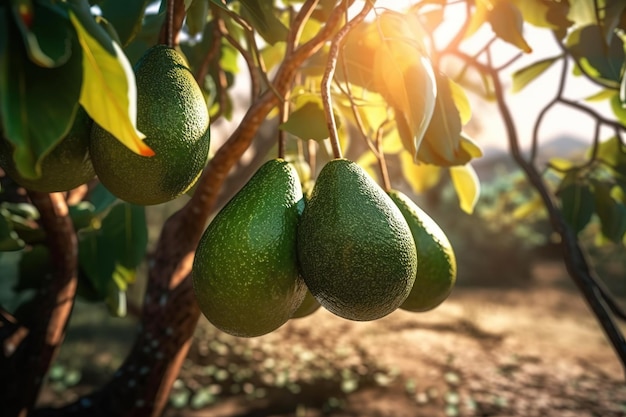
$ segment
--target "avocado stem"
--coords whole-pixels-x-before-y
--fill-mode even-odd
[[[361,11],[353,19],[348,21],[336,34],[332,41],[325,71],[321,84],[321,89],[322,99],[329,135],[334,157],[338,159],[343,157],[339,142],[337,127],[332,108],[331,85],[336,68],[340,49],[344,38],[351,30],[363,20],[373,7],[373,1],[368,0]]]
[[[167,0],[167,5],[166,17],[167,21],[166,26],[167,24],[166,31],[166,40],[167,44],[170,48],[174,48],[174,8],[175,0]]]
[[[382,136],[383,132],[382,128],[379,128],[377,132],[376,138],[377,158],[381,175],[383,189],[387,192],[391,192],[391,187],[389,175],[385,157],[383,150]]]

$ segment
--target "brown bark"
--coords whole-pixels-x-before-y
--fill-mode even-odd
[[[48,369],[63,340],[66,327],[73,305],[77,282],[77,240],[63,195],[59,193],[48,194],[30,193],[31,200],[40,212],[41,224],[47,235],[47,243],[51,257],[51,274],[41,277],[42,282],[49,281],[46,285],[42,284],[32,303],[33,311],[31,315],[20,322],[6,312],[2,313],[3,319],[0,325],[0,343],[2,347],[0,354],[0,402],[4,416],[25,416],[34,404]]]

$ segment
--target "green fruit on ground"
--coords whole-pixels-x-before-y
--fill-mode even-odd
[[[255,337],[274,331],[290,319],[303,300],[306,292],[306,287],[298,272],[296,240],[299,211],[298,205],[302,198],[301,186],[294,168],[282,159],[273,159],[264,164],[249,181],[214,218],[205,231],[196,250],[192,273],[193,286],[200,309],[209,321],[218,328],[233,335],[243,337]]]
[[[306,294],[302,302],[298,308],[293,314],[292,319],[302,318],[311,315],[321,307],[321,304],[317,300],[311,293],[311,292],[307,290]]]
[[[415,312],[421,312],[431,310],[443,302],[451,292],[456,280],[457,269],[454,251],[446,235],[432,218],[416,205],[409,197],[398,191],[393,190],[389,194],[406,219],[414,238],[417,250],[419,264],[414,285],[408,297],[400,307],[402,309]]]
[[[96,172],[103,185],[117,197],[131,203],[143,205],[160,204],[171,200],[186,192],[198,179],[208,157],[210,137],[208,111],[205,99],[191,72],[181,56],[174,50],[163,45],[158,45],[148,50],[135,66],[137,90],[137,128],[146,135],[145,143],[156,153],[150,158],[134,153],[109,133],[96,124],[92,132],[90,151]]]
[[[41,160],[41,177],[34,179],[26,178],[19,174],[14,162],[12,145],[3,137],[0,141],[0,165],[13,180],[21,186],[30,190],[48,193],[66,191],[73,189],[94,178],[95,174],[88,150],[90,134],[93,123],[83,108],[79,107],[73,124],[68,134]]]
[[[378,319],[397,309],[407,297],[415,279],[417,267],[417,258],[415,246],[411,232],[402,214],[389,197],[359,165],[346,159],[335,159],[325,165],[318,176],[310,198],[306,203],[298,229],[298,256],[301,273],[308,288],[322,306],[337,315],[348,319],[361,321]]]

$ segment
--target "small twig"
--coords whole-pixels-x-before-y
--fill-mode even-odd
[[[223,20],[215,21],[219,28],[221,35],[238,51],[245,61],[249,71],[251,86],[251,96],[253,99],[258,96],[260,89],[260,80],[258,70],[255,64],[254,58],[248,50],[242,46],[240,42],[229,33],[225,25]],[[228,12],[230,17],[236,16],[233,12]],[[246,27],[250,27],[246,24],[242,26],[248,34]],[[243,20],[237,16],[237,21],[238,23]]]
[[[345,37],[356,25],[360,23],[373,8],[373,4],[370,0],[366,0],[364,7],[352,20],[347,22],[337,33],[334,37],[330,48],[325,72],[321,84],[321,88],[323,105],[330,137],[330,141],[335,158],[342,158],[342,152],[340,146],[336,123],[332,107],[331,86],[337,63],[338,57],[342,42]]]
[[[307,0],[302,6],[291,24],[287,35],[286,50],[286,55],[291,54],[295,49],[298,43],[305,24],[308,20],[319,2],[319,0]]]
[[[218,12],[213,11],[213,19],[212,42],[195,74],[196,81],[199,85],[203,85],[205,77],[208,74],[211,63],[219,56],[221,47],[222,35],[218,22],[222,19]]]
[[[178,44],[179,34],[185,18],[185,9],[183,0],[167,0],[166,17],[159,35],[159,43],[168,45],[170,47],[174,47]]]
[[[382,139],[383,133],[383,125],[377,131],[376,137],[375,141],[377,149],[377,158],[379,165],[383,187],[383,189],[387,192],[391,191],[391,185],[388,170],[384,153],[383,148],[383,143]]]
[[[40,389],[44,381],[44,377],[63,340],[68,320],[73,306],[77,283],[77,237],[70,219],[66,202],[62,193],[47,194],[43,193],[29,192],[30,199],[39,212],[42,228],[46,233],[47,246],[50,254],[51,266],[50,273],[42,277],[35,299],[32,303],[33,309],[32,315],[21,322],[16,322],[14,317],[2,314],[6,321],[12,323],[7,333],[2,332],[0,359],[0,398],[5,415],[26,415],[35,402]]]
[[[540,112],[536,120],[533,128],[530,158],[531,164],[535,161],[538,153],[539,143],[539,129],[542,122],[547,113],[554,105],[558,103],[559,97],[562,97],[565,88],[568,69],[568,61],[564,57],[558,89],[554,97],[549,103],[548,102]]]
[[[290,104],[289,100],[290,96],[290,91],[288,90],[285,95],[284,100],[280,109],[280,124],[284,123],[288,120],[290,111]],[[278,129],[278,158],[285,159],[285,152],[287,136],[287,132],[283,129]]]

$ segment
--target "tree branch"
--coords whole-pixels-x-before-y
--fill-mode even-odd
[[[505,99],[502,84],[499,78],[499,74],[496,70],[488,68],[488,72],[493,79],[497,104],[506,129],[512,155],[517,164],[521,167],[529,181],[538,192],[541,197],[553,228],[560,236],[565,264],[570,276],[577,286],[608,337],[626,373],[626,342],[622,334],[607,310],[600,287],[593,276],[576,236],[561,214],[540,174],[532,164],[525,160],[520,149],[518,136],[514,120]]]
[[[3,348],[0,354],[0,401],[4,415],[9,416],[26,415],[35,403],[46,373],[63,340],[67,323],[73,306],[77,282],[77,238],[68,214],[68,208],[62,193],[47,194],[31,192],[29,195],[32,202],[39,211],[42,228],[46,233],[46,239],[51,261],[51,275],[42,277],[42,283],[32,303],[33,309],[32,315],[25,317],[19,323],[14,317],[4,314],[3,316],[10,325],[3,326],[0,342]]]
[[[161,414],[170,390],[188,350],[200,312],[193,293],[190,276],[195,249],[228,173],[251,143],[270,111],[279,103],[279,99],[272,90],[266,90],[252,105],[233,134],[216,153],[205,169],[194,194],[187,204],[165,222],[154,255],[154,263],[150,266],[148,282],[138,335],[130,354],[111,380],[99,391],[60,409],[45,409],[37,411],[36,416],[77,416],[156,417]],[[315,37],[286,56],[274,79],[274,90],[284,96],[302,63],[318,50],[332,35],[343,14],[341,9],[332,12],[324,27]]]

